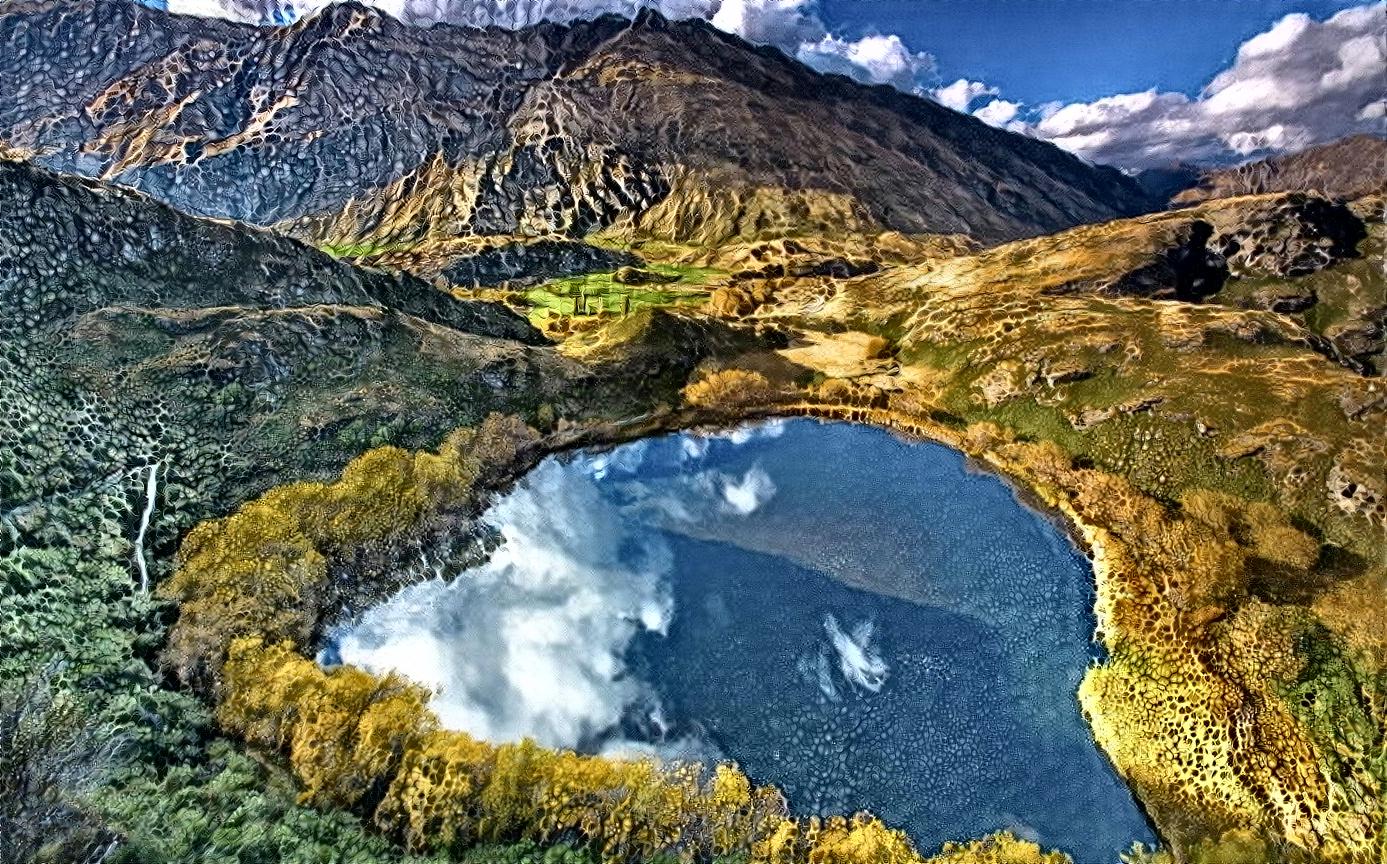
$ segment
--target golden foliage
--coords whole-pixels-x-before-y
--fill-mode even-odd
[[[217,713],[222,727],[261,747],[286,752],[307,803],[370,810],[370,793],[380,797],[372,815],[375,824],[413,850],[456,850],[478,842],[528,839],[543,843],[578,837],[608,861],[645,860],[667,850],[691,858],[749,849],[771,828],[786,820],[784,798],[771,787],[755,788],[736,767],[658,762],[652,759],[612,759],[541,748],[530,741],[492,746],[460,732],[442,730],[426,706],[427,692],[393,677],[379,678],[347,666],[326,672],[286,642],[270,644],[255,636],[233,641],[224,668],[224,695]],[[825,862],[888,862],[897,858],[847,858],[852,849],[895,849],[905,838],[897,832],[854,823],[844,836],[825,835],[836,857],[816,858]]]
[[[783,820],[765,840],[756,846],[752,858],[753,864],[874,864],[924,864],[924,860],[913,848],[903,832],[889,828],[876,818],[864,813],[849,818],[835,816],[824,819],[813,817],[806,820]]]
[[[325,601],[329,559],[366,545],[388,541],[416,529],[424,518],[470,504],[484,473],[512,463],[521,449],[533,442],[535,433],[514,418],[493,414],[478,428],[459,429],[446,438],[436,453],[416,453],[388,446],[371,450],[349,463],[335,483],[300,482],[278,487],[225,518],[204,522],[189,533],[179,552],[179,567],[160,593],[180,602],[180,617],[170,636],[164,659],[183,681],[214,689],[220,684],[220,664],[234,638],[253,634],[271,643],[284,640],[303,645],[316,624]]]
[[[693,406],[715,408],[750,407],[771,404],[778,398],[778,392],[765,376],[757,372],[734,368],[712,372],[700,379],[687,385],[683,391],[684,401]]]
[[[1058,851],[1045,852],[1034,842],[1019,839],[1009,832],[1001,832],[989,837],[962,844],[947,842],[939,854],[929,859],[928,864],[1071,864],[1070,857]]]
[[[1098,591],[1095,608],[1110,659],[1088,671],[1080,688],[1079,699],[1097,740],[1126,779],[1141,790],[1150,813],[1172,832],[1170,839],[1182,848],[1235,826],[1258,826],[1307,850],[1323,849],[1339,811],[1322,766],[1335,756],[1318,745],[1281,693],[1306,669],[1303,643],[1294,634],[1305,632],[1306,620],[1252,596],[1254,578],[1262,587],[1289,573],[1288,581],[1316,564],[1320,546],[1273,506],[1210,490],[1189,490],[1174,507],[1145,494],[1123,477],[1069,463],[1053,446],[1017,442],[996,447],[1007,468],[1030,479],[1081,523],[1095,550]]]
[[[1307,571],[1316,564],[1320,553],[1319,542],[1293,526],[1283,511],[1265,502],[1250,502],[1230,494],[1199,489],[1187,492],[1180,499],[1182,509],[1194,519],[1235,540],[1245,547],[1250,554],[1267,562],[1299,572]]]

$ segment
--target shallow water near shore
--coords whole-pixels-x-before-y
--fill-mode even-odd
[[[1110,864],[1135,841],[1153,839],[1139,808],[1093,742],[1074,697],[1085,668],[1094,660],[1091,567],[1057,526],[1024,505],[998,478],[971,470],[960,453],[938,445],[907,441],[872,427],[791,419],[710,435],[683,433],[549,459],[494,505],[485,519],[502,540],[491,560],[450,580],[425,579],[331,633],[321,659],[378,670],[395,669],[439,690],[433,704],[445,724],[496,741],[533,737],[545,745],[599,752],[733,759],[755,780],[781,786],[797,813],[848,813],[865,808],[908,832],[921,850],[1005,828],[1069,852],[1078,864]]]

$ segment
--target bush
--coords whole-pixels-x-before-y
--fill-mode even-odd
[[[92,796],[87,806],[123,835],[123,841],[109,861],[113,864],[349,864],[403,864],[409,859],[383,839],[368,832],[358,819],[344,812],[315,810],[296,804],[293,785],[222,741],[212,744],[206,763],[177,766],[161,775],[148,769]]]
[[[100,722],[72,692],[54,687],[55,666],[23,680],[10,680],[0,691],[0,839],[0,864],[26,864],[41,854],[53,854],[56,848],[87,845],[84,841],[100,835],[74,805],[75,799],[97,787],[119,763],[120,740],[113,730]]]
[[[727,369],[713,372],[698,380],[687,385],[683,391],[683,397],[688,404],[699,407],[718,408],[752,407],[771,404],[780,396],[779,392],[761,373],[738,369]]]
[[[412,849],[460,852],[479,842],[555,842],[578,837],[606,861],[645,861],[669,849],[707,858],[749,848],[786,820],[783,798],[772,787],[755,788],[734,766],[722,765],[709,772],[694,764],[662,764],[649,759],[616,760],[543,749],[530,742],[490,745],[460,732],[442,730],[425,706],[427,692],[393,678],[378,679],[348,666],[326,672],[286,643],[267,645],[256,637],[234,641],[224,668],[225,696],[217,714],[222,726],[260,747],[286,750],[307,802],[329,806],[355,806],[373,815],[374,824]],[[365,790],[384,790],[377,804]]]
[[[416,530],[425,518],[472,505],[492,474],[512,466],[521,450],[533,443],[536,434],[514,418],[492,414],[477,428],[463,428],[449,435],[436,453],[412,453],[386,445],[352,460],[336,483],[295,483],[276,488],[229,516],[200,524],[182,541],[177,572],[160,589],[161,595],[180,602],[180,614],[164,654],[164,663],[183,681],[204,692],[217,692],[222,662],[234,638],[257,634],[272,642],[306,643],[328,602],[328,560],[368,545],[387,543]]]

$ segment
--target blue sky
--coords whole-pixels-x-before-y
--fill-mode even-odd
[[[852,40],[871,33],[896,33],[909,47],[932,54],[944,83],[961,77],[989,82],[1009,98],[1029,103],[1089,101],[1112,94],[1157,89],[1195,95],[1219,71],[1231,63],[1240,44],[1292,12],[1305,12],[1320,20],[1356,4],[1350,0],[1124,0],[821,0],[819,13],[830,29]]]

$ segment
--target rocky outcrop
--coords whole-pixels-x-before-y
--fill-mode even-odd
[[[1210,244],[1225,261],[1230,276],[1237,277],[1296,277],[1315,272],[1357,255],[1357,246],[1367,235],[1363,221],[1347,207],[1318,196],[1295,193],[1265,198],[1237,206],[1215,207],[1206,211],[1217,233]]]
[[[600,272],[608,272],[644,263],[637,256],[623,251],[606,249],[578,241],[555,239],[545,239],[529,243],[518,241],[500,244],[455,259],[441,274],[448,283],[467,288],[498,286],[523,287],[554,279]]]

